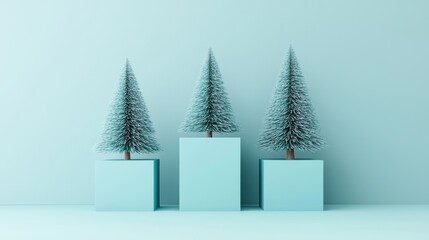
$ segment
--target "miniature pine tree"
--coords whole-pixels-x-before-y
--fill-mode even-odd
[[[207,132],[207,137],[213,137],[213,132],[224,133],[229,133],[238,131],[238,127],[235,123],[229,99],[223,85],[222,77],[212,50],[209,48],[209,53],[202,70],[201,76],[195,90],[193,102],[190,107],[186,116],[186,118],[181,127],[181,130],[185,132]]]
[[[107,119],[105,130],[101,142],[98,146],[99,151],[112,152],[124,152],[124,159],[129,161],[131,152],[142,153],[149,153],[159,151],[160,147],[154,135],[154,129],[138,85],[137,81],[130,64],[127,59],[120,81],[119,88],[114,99],[110,114]]]
[[[272,150],[286,150],[286,159],[294,159],[294,149],[298,148],[305,151],[313,151],[321,148],[324,143],[318,134],[318,126],[313,109],[301,71],[296,57],[292,47],[290,47],[288,56],[285,62],[284,68],[280,76],[272,101],[271,105],[268,111],[265,123],[265,128],[260,137],[259,142],[260,146]]]

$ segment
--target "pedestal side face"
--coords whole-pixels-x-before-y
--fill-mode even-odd
[[[231,211],[240,210],[240,160],[240,138],[180,138],[180,210],[197,211]]]
[[[267,159],[260,159],[260,190],[260,205],[265,210],[287,210],[291,211],[298,210],[323,210],[323,160],[289,160]]]
[[[105,160],[96,162],[96,193],[95,198],[96,210],[103,211],[153,211],[159,206],[159,160],[155,160]]]

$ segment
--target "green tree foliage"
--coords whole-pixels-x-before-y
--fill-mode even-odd
[[[187,113],[185,121],[181,124],[181,130],[185,132],[208,132],[229,133],[238,131],[238,127],[235,123],[229,99],[223,85],[222,77],[215,58],[211,49],[210,49],[207,58],[203,67],[202,72],[195,91],[193,101]]]
[[[108,116],[104,133],[101,142],[98,146],[98,150],[106,152],[124,152],[149,153],[159,151],[160,147],[154,135],[154,130],[144,100],[142,96],[135,76],[128,60],[127,59],[124,71],[120,80],[119,88],[114,99],[110,113]]]
[[[260,136],[259,141],[260,146],[272,150],[292,150],[296,148],[307,151],[313,151],[321,148],[325,144],[318,134],[318,126],[313,109],[301,71],[296,56],[291,46],[285,63],[282,71],[267,114],[265,124],[265,128]]]

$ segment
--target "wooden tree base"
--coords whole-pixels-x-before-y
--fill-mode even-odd
[[[293,160],[295,159],[294,154],[294,149],[287,149],[286,158],[286,160]]]
[[[130,152],[124,152],[124,160],[130,160]]]

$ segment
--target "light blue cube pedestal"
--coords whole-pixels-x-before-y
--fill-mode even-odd
[[[96,211],[153,211],[159,207],[159,159],[134,159],[132,160],[104,160],[96,162],[96,175],[95,198]]]
[[[260,159],[260,205],[262,209],[270,211],[306,211],[304,210],[322,211],[324,207],[323,192],[323,160],[295,160],[273,159]]]
[[[185,211],[238,211],[241,209],[240,194],[240,138],[217,138],[180,138],[180,189],[179,200],[180,210]]]

